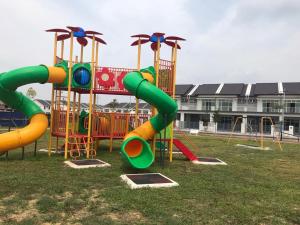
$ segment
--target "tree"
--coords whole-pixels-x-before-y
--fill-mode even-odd
[[[213,114],[213,121],[215,125],[215,134],[216,132],[217,126],[216,125],[219,121],[220,123],[220,115],[219,110],[215,110]]]
[[[27,90],[26,95],[26,96],[31,98],[35,98],[37,94],[35,90],[31,87]]]
[[[217,111],[214,111],[213,116],[213,121],[214,123],[218,123],[220,120],[220,115],[219,110],[215,110]]]
[[[284,109],[284,103],[281,103],[277,102],[279,103],[274,103],[273,107],[276,111],[280,111]]]
[[[119,104],[117,100],[118,99],[113,99],[112,102],[108,103],[108,105],[114,112],[115,107],[116,109],[118,105]]]

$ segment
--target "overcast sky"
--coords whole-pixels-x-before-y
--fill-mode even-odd
[[[87,1],[39,0],[0,0],[1,13],[0,58],[0,71],[4,72],[19,67],[42,64],[51,65],[53,61],[53,35],[43,31],[49,28],[62,28],[68,25],[75,26],[80,26],[85,29],[98,31],[104,34],[103,39],[109,44],[100,49],[100,65],[104,66],[127,67],[132,68],[136,67],[136,48],[130,46],[131,40],[130,35],[141,33],[165,32],[167,36],[176,35],[186,38],[178,55],[177,83],[198,83],[243,82],[247,83],[284,81],[289,82],[300,81],[300,0],[294,0],[162,0],[91,0]],[[31,84],[19,89],[23,91],[33,86],[37,91],[39,98],[50,99],[51,85]],[[152,65],[152,53],[148,44],[142,47],[142,66]],[[162,55],[165,59],[170,56],[170,48],[165,46],[162,50]]]

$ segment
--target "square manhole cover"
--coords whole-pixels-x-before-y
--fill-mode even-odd
[[[125,181],[130,187],[132,189],[141,188],[145,188],[147,187],[152,188],[167,187],[178,186],[178,183],[163,175],[159,173],[144,173],[140,174],[129,174],[121,175],[121,179]]]
[[[83,160],[77,160],[65,161],[64,163],[73,168],[79,169],[82,168],[102,167],[107,167],[111,165],[107,163],[98,159],[85,159]]]
[[[226,163],[221,160],[217,158],[209,157],[197,157],[197,160],[191,161],[195,164],[211,165],[227,165]]]

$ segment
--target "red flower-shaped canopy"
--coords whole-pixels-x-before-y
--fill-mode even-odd
[[[106,42],[102,39],[96,36],[97,35],[101,35],[103,34],[95,31],[91,31],[91,30],[86,31],[79,27],[77,27],[67,26],[67,27],[69,30],[57,28],[51,29],[46,30],[46,32],[53,32],[64,33],[57,36],[57,41],[60,41],[65,40],[71,37],[71,32],[73,32],[74,38],[75,36],[78,42],[81,46],[85,46],[89,43],[88,42],[86,38],[92,39],[94,38],[96,42],[103,43],[101,44],[106,44]]]

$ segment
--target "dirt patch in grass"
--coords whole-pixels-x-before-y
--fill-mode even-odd
[[[146,219],[140,212],[136,211],[128,211],[130,212],[122,213],[117,213],[115,212],[106,214],[104,217],[108,218],[113,221],[119,222],[123,221],[126,222],[135,221],[139,221],[141,223],[145,223],[146,221]]]
[[[16,212],[9,215],[8,215],[7,219],[10,220],[12,220],[16,222],[21,222],[23,220],[29,219],[33,217],[38,216],[39,214],[38,210],[36,208],[37,199],[32,199],[34,200],[29,200],[26,208],[25,209],[17,210]]]
[[[98,204],[98,206],[102,209],[108,208],[109,206],[109,205],[106,201],[101,195],[101,191],[97,189],[93,189],[89,191],[90,197],[89,195],[88,202],[94,204]]]
[[[72,211],[76,208],[76,213],[72,213],[71,215],[61,211],[60,216],[62,218],[64,218],[66,223],[75,224],[85,218],[92,216],[91,205],[97,205],[98,208],[102,209],[106,209],[110,206],[106,201],[101,195],[101,190],[95,189],[88,189],[90,190],[85,190],[82,194],[78,195],[78,198],[74,199],[75,195],[69,192],[65,192],[62,196],[56,196],[56,199],[59,199],[64,202],[64,204],[68,206],[67,210]]]
[[[100,197],[101,191],[100,191],[97,189],[93,189],[89,191],[90,196],[89,199],[90,202],[96,202],[98,201]],[[100,199],[104,200],[103,198]]]
[[[43,223],[40,225],[61,225],[63,223],[51,223],[45,222],[47,223]]]
[[[54,198],[58,200],[58,201],[62,201],[66,199],[70,198],[74,195],[70,192],[67,191],[63,193],[64,194],[58,195],[59,194],[54,195]]]
[[[4,213],[5,208],[2,206],[0,206],[0,215],[3,215]],[[0,224],[4,223],[4,220],[1,216],[0,219]]]
[[[8,196],[1,199],[3,200],[0,200],[4,202],[13,200],[16,196],[16,194],[12,194]]]
[[[74,221],[78,221],[84,218],[88,218],[86,217],[91,216],[91,213],[89,212],[87,207],[85,207],[79,210],[75,213],[70,216],[69,214],[67,218],[66,218],[66,222],[72,224],[74,224]],[[65,213],[62,213],[63,217],[66,217],[66,215]]]

